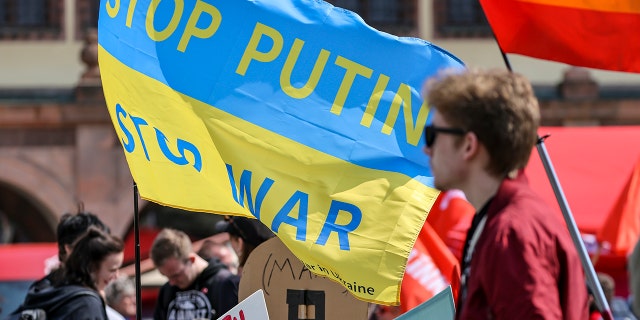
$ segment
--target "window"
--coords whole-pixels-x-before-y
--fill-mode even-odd
[[[100,0],[76,0],[76,28],[75,37],[77,40],[81,40],[85,38],[88,29],[98,29],[98,21]]]
[[[362,17],[365,22],[376,29],[400,36],[405,36],[414,35],[417,31],[417,7],[416,0],[326,0],[335,6],[347,9],[357,13]]]
[[[481,6],[478,0],[434,0],[433,17],[435,25],[435,32],[434,36],[440,38],[459,38],[468,37],[475,38],[492,36],[492,32]]]
[[[0,0],[0,39],[5,40],[31,40],[62,39],[63,35],[62,29],[63,13],[63,0]]]

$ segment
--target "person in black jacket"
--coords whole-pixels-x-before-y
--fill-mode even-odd
[[[8,319],[21,319],[22,314],[30,314],[34,315],[41,311],[46,315],[44,319],[106,319],[106,315],[102,316],[104,312],[104,306],[101,298],[96,291],[85,288],[81,286],[62,286],[58,287],[48,286],[41,288],[35,286],[30,288],[23,304],[20,308],[9,315]],[[36,320],[42,319],[36,316],[31,317]],[[86,310],[91,310],[92,313],[86,313]]]
[[[89,227],[93,226],[107,233],[110,232],[109,228],[94,214],[83,210],[82,206],[80,206],[77,213],[66,213],[62,215],[56,229],[56,234],[58,249],[58,262],[51,271],[47,275],[31,284],[27,293],[38,292],[42,292],[51,286],[54,279],[63,277],[61,265],[62,267],[73,248],[73,245],[81,236],[85,234]],[[11,314],[15,314],[23,308],[20,307]]]
[[[154,313],[154,319],[158,320],[191,319],[216,319],[234,307],[238,302],[238,288],[239,278],[231,273],[226,266],[215,259],[207,261],[193,252],[191,241],[184,232],[172,229],[163,229],[154,240],[150,253],[152,261],[160,273],[168,278],[168,282],[161,287]]]
[[[73,249],[60,270],[53,275],[50,283],[40,282],[31,287],[22,306],[10,316],[10,319],[20,319],[20,314],[42,312],[46,315],[46,319],[99,320],[107,320],[104,301],[100,294],[110,281],[114,280],[122,263],[124,246],[121,240],[95,227],[90,227],[82,237],[73,244]]]
[[[110,230],[95,214],[88,212],[84,212],[81,207],[78,212],[74,214],[70,213],[63,214],[57,226],[56,234],[58,249],[58,265],[49,273],[44,277],[31,284],[29,291],[31,291],[37,287],[41,291],[46,287],[51,286],[54,278],[58,278],[63,276],[59,273],[63,270],[59,267],[63,265],[73,248],[73,245],[81,236],[85,234],[89,227],[93,226],[109,234]]]

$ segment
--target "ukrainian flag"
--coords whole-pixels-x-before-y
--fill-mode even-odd
[[[396,37],[368,27],[358,15],[318,0],[173,0],[101,0],[99,23],[99,61],[107,107],[142,198],[172,207],[196,211],[256,217],[273,230],[289,248],[311,271],[340,283],[358,299],[385,304],[399,304],[399,290],[409,254],[438,192],[433,188],[427,158],[422,152],[422,132],[429,115],[429,106],[419,94],[424,79],[444,68],[462,68],[462,63],[451,54],[421,39]]]

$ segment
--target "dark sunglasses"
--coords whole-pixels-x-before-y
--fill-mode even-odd
[[[245,234],[241,228],[234,222],[234,218],[230,216],[226,215],[225,214],[224,219],[225,221],[230,224],[240,237],[246,241],[247,238]]]
[[[431,125],[425,127],[424,132],[426,146],[430,148],[432,147],[435,141],[436,137],[438,133],[443,133],[457,135],[463,135],[467,133],[467,131],[463,129],[457,128],[452,128],[438,127]]]

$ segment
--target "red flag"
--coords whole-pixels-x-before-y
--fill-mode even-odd
[[[450,285],[456,302],[460,283],[459,261],[464,244],[465,237],[475,211],[471,204],[467,201],[462,191],[456,190],[442,191],[433,206],[409,257],[402,284],[401,293],[401,311],[405,312],[416,307]]]
[[[608,216],[603,227],[598,231],[597,236],[599,242],[602,243],[608,242],[610,246],[610,252],[616,255],[625,256],[633,249],[640,235],[640,159],[639,159],[625,187],[619,197],[613,209]]]
[[[486,15],[501,48],[506,53],[513,53],[585,67],[628,72],[640,72],[640,38],[636,35],[640,27],[640,2],[636,0],[612,0],[608,1],[578,0],[480,0]]]
[[[440,193],[429,214],[426,220],[444,242],[457,259],[461,261],[462,252],[467,231],[471,224],[475,210],[471,204],[467,201],[463,192],[459,190],[448,190]]]
[[[413,249],[410,253],[402,284],[400,296],[401,305],[401,309],[403,313],[416,307],[444,289],[451,284],[454,297],[456,300],[459,287],[460,276],[459,265],[457,260],[437,234],[429,224],[425,223]]]

